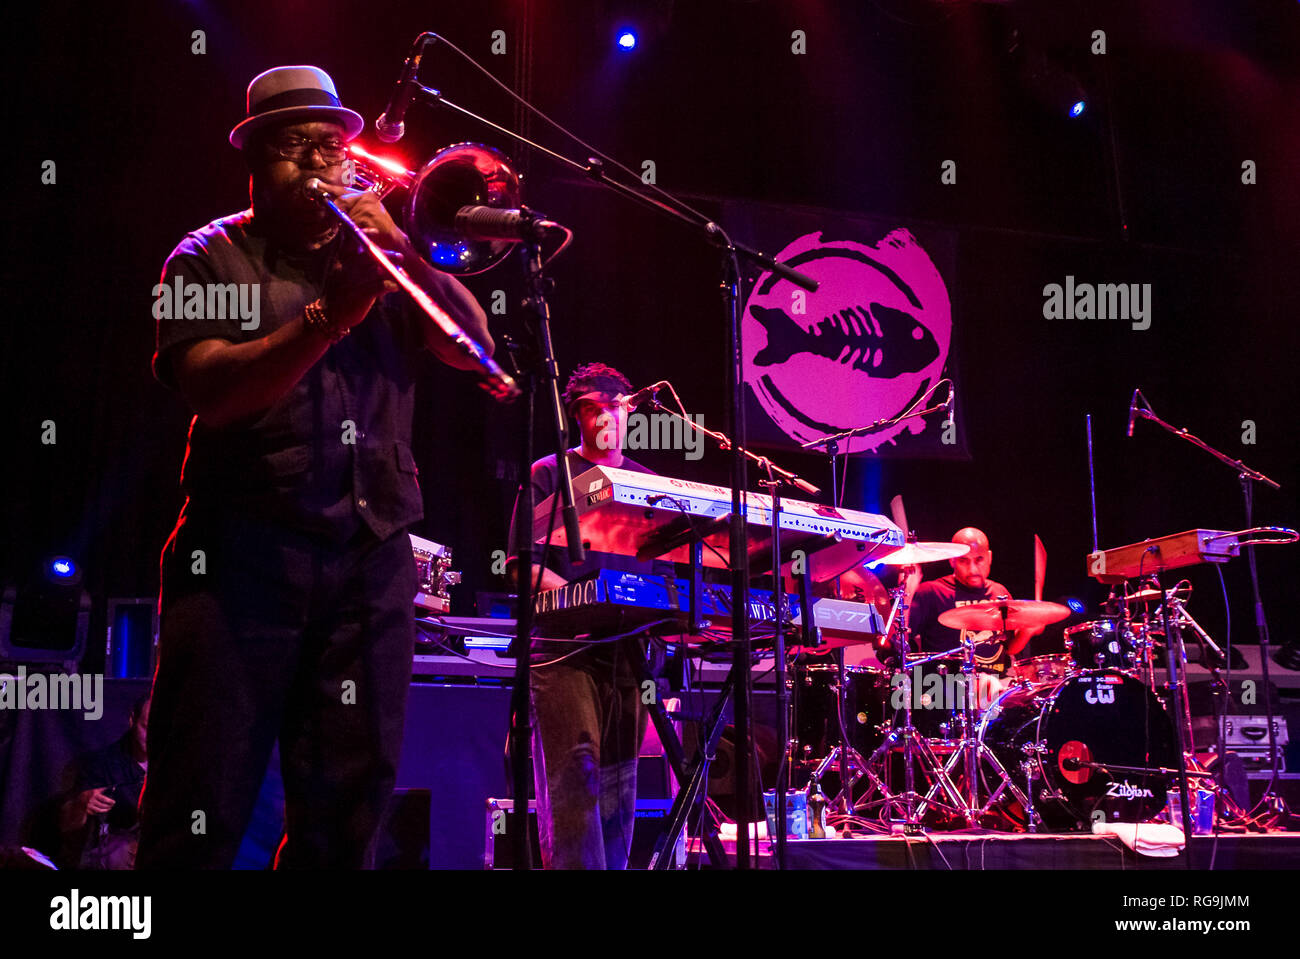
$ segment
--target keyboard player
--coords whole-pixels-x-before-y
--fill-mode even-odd
[[[544,868],[622,869],[627,867],[635,815],[637,757],[649,717],[642,701],[635,659],[646,657],[646,638],[631,637],[581,647],[571,642],[534,641],[531,681],[534,774]],[[581,445],[566,452],[573,477],[598,466],[653,473],[623,452],[629,409],[621,400],[632,392],[631,383],[619,371],[602,363],[590,363],[576,368],[567,381],[562,400],[581,431]],[[589,551],[582,565],[572,566],[564,549],[552,547],[533,570],[534,583],[540,571],[542,592],[603,569],[672,576],[673,564],[663,561],[639,562],[633,557]],[[556,491],[559,472],[554,454],[533,463],[530,476],[537,504]],[[511,522],[511,553],[517,553],[516,530]],[[518,575],[512,558],[509,575]]]

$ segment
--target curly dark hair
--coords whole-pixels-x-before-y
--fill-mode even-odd
[[[612,367],[600,362],[591,362],[575,368],[567,381],[563,395],[564,406],[570,413],[574,413],[574,404],[577,398],[591,392],[603,391],[612,394],[629,394],[633,391],[630,381],[620,372]]]

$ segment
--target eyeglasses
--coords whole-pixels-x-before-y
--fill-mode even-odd
[[[297,163],[309,158],[314,151],[318,151],[325,162],[331,165],[342,162],[348,156],[344,141],[337,138],[329,138],[323,141],[319,141],[295,135],[287,135],[271,141],[270,145],[280,157]]]

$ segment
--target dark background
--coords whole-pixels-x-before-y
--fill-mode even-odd
[[[147,1],[108,7],[48,1],[9,31],[10,167],[16,179],[6,234],[6,315],[0,346],[6,429],[0,492],[0,572],[8,582],[56,552],[81,560],[99,613],[106,597],[154,594],[159,551],[180,505],[177,482],[188,416],[181,402],[151,379],[151,291],[167,254],[187,231],[247,206],[246,172],[225,136],[244,113],[244,86],[274,64],[315,63],[333,74],[344,102],[372,121],[381,111],[410,42],[423,29],[442,33],[561,123],[636,169],[653,158],[661,186],[697,197],[791,203],[956,231],[957,270],[946,278],[952,298],[969,461],[855,461],[845,504],[879,510],[900,491],[921,539],[945,539],[968,523],[987,530],[995,551],[993,574],[1020,596],[1032,592],[1031,535],[1041,534],[1050,555],[1047,594],[1095,594],[1082,572],[1092,544],[1083,417],[1094,414],[1101,547],[1196,527],[1243,528],[1242,498],[1233,471],[1146,422],[1124,438],[1129,393],[1140,385],[1158,414],[1274,477],[1283,490],[1258,489],[1256,522],[1297,526],[1294,370],[1297,341],[1296,253],[1300,250],[1300,7],[1292,0],[1156,0],[1140,3],[725,0],[258,3]],[[701,240],[450,114],[414,107],[399,152],[415,167],[446,143],[475,138],[505,149],[525,171],[525,200],[575,228],[578,240],[554,266],[554,344],[563,370],[596,358],[618,365],[636,385],[669,378],[709,426],[723,425],[725,333],[716,300],[717,259]],[[490,573],[491,551],[504,548],[521,411],[493,406],[464,374],[445,370],[424,384],[415,440],[428,517],[416,531],[452,546],[465,576],[455,606],[469,613],[476,590],[500,588]],[[1120,321],[1044,321],[1042,288],[1070,274],[1080,281],[1152,284],[1152,328],[1139,333]],[[503,124],[522,123],[510,101],[445,49],[426,55],[422,80]],[[1277,642],[1292,636],[1297,546],[1259,550],[1263,594]],[[519,271],[513,259],[470,282],[478,295],[507,290],[511,313],[493,319],[495,335],[517,330]],[[697,464],[670,453],[644,455],[661,472],[726,481],[726,458],[712,450]],[[1193,612],[1218,636],[1223,606],[1212,569],[1196,567]],[[1253,640],[1245,561],[1227,566],[1236,640]],[[613,30],[625,18],[642,30],[635,54],[615,53]],[[551,145],[586,155],[532,118],[521,126]],[[1058,96],[1078,84],[1089,110],[1072,120]],[[784,457],[825,486],[826,468],[813,457]],[[940,164],[957,161],[957,185],[940,185]],[[39,183],[45,159],[57,161],[57,185]],[[793,29],[807,32],[807,55],[791,54]],[[1089,53],[1094,29],[1106,30],[1107,54]],[[1258,185],[1241,184],[1242,161],[1256,162]],[[506,30],[507,55],[489,52],[495,29]],[[57,422],[57,445],[40,444],[45,419]],[[192,30],[206,31],[206,55],[191,54]],[[1241,444],[1245,419],[1256,423],[1257,444]]]

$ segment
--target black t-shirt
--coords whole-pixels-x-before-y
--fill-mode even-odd
[[[367,319],[325,353],[283,398],[249,421],[219,429],[192,419],[181,484],[190,499],[189,511],[236,508],[279,524],[344,542],[365,524],[382,540],[423,517],[423,510],[410,443],[416,378],[424,344],[416,316],[396,293],[379,300]],[[157,333],[154,373],[163,385],[176,389],[172,367],[177,347],[200,339],[221,338],[237,344],[264,337],[300,316],[305,305],[322,296],[324,279],[338,254],[342,236],[311,253],[287,251],[263,233],[249,211],[220,219],[186,236],[167,259],[154,305]]]
[[[937,619],[941,613],[962,606],[1012,595],[1002,584],[989,580],[982,589],[973,589],[958,582],[954,574],[923,583],[917,589],[908,612],[908,627],[913,636],[920,638],[920,650],[924,652],[938,652],[959,647],[969,631],[953,629],[940,624]],[[974,633],[976,661],[979,667],[1000,674],[1004,673],[1012,662],[1007,650],[1007,635],[1002,631],[983,630]]]

